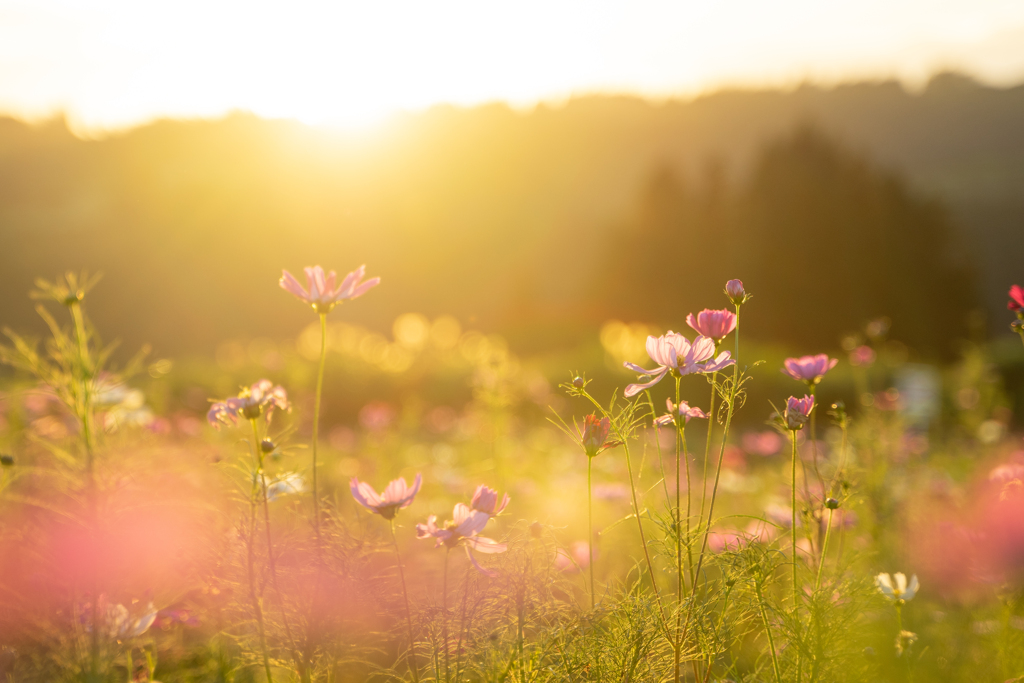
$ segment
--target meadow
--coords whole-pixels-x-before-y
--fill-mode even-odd
[[[181,362],[124,352],[105,342],[86,313],[106,284],[84,274],[39,281],[33,295],[50,334],[38,341],[7,330],[0,427],[0,681],[509,681],[1024,681],[1024,443],[1013,429],[1013,406],[995,369],[997,357],[1019,359],[1024,337],[1024,290],[1009,290],[1009,332],[997,343],[963,343],[958,359],[941,366],[913,362],[913,350],[889,336],[890,320],[871,319],[860,332],[834,331],[835,347],[807,357],[756,344],[757,330],[741,324],[752,307],[792,313],[794,301],[770,300],[733,279],[700,310],[681,312],[671,331],[631,322],[607,321],[594,342],[577,350],[519,358],[501,336],[466,329],[452,316],[401,315],[388,336],[348,322],[345,315],[389,285],[359,268],[342,278],[317,266],[265,286],[309,311],[308,325],[283,344],[266,338],[223,342],[214,360]]]

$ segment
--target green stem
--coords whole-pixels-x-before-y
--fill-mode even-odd
[[[796,524],[797,520],[796,493],[796,466],[798,457],[797,446],[796,430],[791,430],[792,451],[791,492],[791,536],[792,558],[792,581],[794,608],[795,610],[798,603],[797,555],[797,539]]]
[[[409,637],[409,654],[408,658],[413,677],[414,683],[418,683],[419,679],[418,667],[415,656],[415,642],[413,626],[411,620],[411,614],[406,583],[404,576],[404,570],[396,535],[394,529],[394,519],[392,519],[389,526],[397,560],[403,592],[404,605]]]
[[[263,661],[268,683],[273,683],[267,648],[264,620],[259,598],[257,598],[254,565],[254,542],[256,531],[257,507],[256,499],[257,491],[257,476],[254,470],[252,488],[250,494],[250,527],[247,539],[247,577],[249,585],[249,591],[255,617],[257,622],[259,642]]]
[[[724,458],[724,454],[734,413],[739,384],[739,369],[738,360],[735,361],[732,384],[730,388],[726,421],[724,427],[720,452],[703,538],[696,568],[692,578],[690,601],[681,641],[685,643],[695,603],[695,594],[707,550],[709,537]],[[738,331],[740,307],[736,305],[737,328],[736,332],[738,337]],[[711,423],[709,419],[709,440],[710,436]],[[705,523],[702,518],[701,523]]]
[[[315,398],[312,437],[312,489],[314,509],[314,526],[318,555],[322,553],[318,482],[317,457],[320,407],[326,355],[326,313],[320,313],[321,341],[321,348],[318,371]]]
[[[781,675],[772,631],[769,624],[760,582],[755,581],[755,590],[758,600],[759,610],[769,643],[771,657],[775,679],[776,683],[781,683]]]
[[[710,452],[715,421],[715,401],[717,393],[716,385],[717,377],[717,372],[711,374],[711,389],[710,406],[708,416],[708,428],[704,460],[704,464],[702,482],[702,495],[699,519],[699,523],[703,522],[707,492],[708,464],[710,460]]]
[[[815,585],[815,591],[817,591],[820,586],[822,571],[825,563],[827,550],[833,518],[834,510],[830,509],[829,511],[827,524],[821,551],[821,557],[819,563]]]
[[[446,547],[443,575],[442,606],[442,632],[445,668],[445,677],[446,683],[450,682],[449,639],[447,617],[447,600],[448,570],[450,549]]]
[[[587,474],[588,488],[588,541],[590,590],[591,604],[591,610],[595,609],[596,600],[595,596],[596,588],[594,580],[593,534],[592,503],[592,464],[593,458],[588,457],[588,470]]]

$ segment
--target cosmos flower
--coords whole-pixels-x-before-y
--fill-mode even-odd
[[[255,419],[265,414],[269,419],[275,407],[284,410],[290,409],[286,391],[279,385],[274,385],[270,380],[262,379],[241,391],[237,396],[212,404],[207,416],[208,422],[218,430],[221,424],[235,424],[239,415],[247,419]]]
[[[1024,312],[1024,289],[1019,285],[1013,285],[1008,292],[1010,299],[1007,306],[1009,310],[1014,311],[1019,313]]]
[[[806,395],[801,399],[792,396],[788,398],[785,413],[785,419],[788,429],[795,431],[801,429],[808,420],[811,413],[814,407],[814,397]]]
[[[304,268],[309,290],[302,286],[290,272],[284,270],[279,282],[281,287],[312,306],[317,313],[326,314],[342,301],[359,297],[381,282],[378,276],[362,282],[365,272],[365,265],[349,273],[335,289],[336,274],[333,270],[326,274],[320,265]]]
[[[422,484],[422,474],[417,474],[412,487],[408,487],[405,479],[401,477],[391,481],[380,496],[369,484],[360,481],[354,477],[350,480],[350,490],[356,501],[372,512],[380,515],[385,519],[390,520],[394,518],[398,510],[405,508],[411,505]]]
[[[610,448],[621,445],[621,441],[608,439],[611,424],[609,417],[599,418],[593,413],[585,416],[582,429],[576,425],[576,438],[588,457],[592,458]]]
[[[560,548],[556,550],[554,562],[556,568],[565,573],[574,573],[587,568],[590,563],[590,551],[589,544],[584,540],[576,540],[567,548]]]
[[[478,535],[486,525],[490,518],[487,513],[471,509],[462,503],[457,503],[453,511],[453,518],[440,527],[436,524],[436,515],[429,516],[426,524],[416,524],[417,539],[435,538],[435,547],[444,546],[450,550],[460,545],[464,546],[471,562],[481,573],[492,577],[498,574],[482,567],[473,555],[472,550],[488,554],[501,553],[507,551],[507,545]]]
[[[913,575],[908,585],[906,577],[903,573],[897,572],[892,577],[887,573],[881,573],[876,576],[875,584],[885,597],[893,601],[910,601],[915,595],[919,588],[919,584],[917,576]],[[895,579],[895,586],[892,580]]]
[[[748,298],[741,280],[737,279],[727,281],[725,289],[727,295],[735,305],[742,305]]]
[[[814,385],[819,383],[822,377],[838,363],[837,359],[829,358],[827,354],[819,354],[812,356],[805,356],[797,358],[789,358],[785,360],[784,367],[781,371],[796,380],[805,382],[809,385]]]
[[[655,424],[661,426],[670,425],[674,423],[674,413],[684,418],[684,424],[689,422],[692,418],[707,419],[708,416],[700,409],[696,407],[690,407],[686,401],[681,401],[678,408],[674,405],[671,399],[666,399],[668,414],[659,417],[654,420]]]
[[[647,354],[659,366],[651,371],[629,362],[624,363],[625,367],[641,375],[651,376],[650,382],[627,385],[625,397],[631,397],[657,384],[669,371],[676,375],[716,372],[736,362],[730,358],[730,354],[727,350],[714,357],[715,349],[714,339],[704,336],[697,336],[692,344],[685,336],[670,331],[660,337],[648,336],[646,346]]]
[[[695,316],[691,313],[687,315],[686,323],[701,336],[709,337],[720,342],[735,329],[737,322],[736,314],[725,309],[714,310],[710,309],[705,309]]]
[[[471,508],[476,511],[482,512],[486,514],[490,517],[496,517],[505,509],[510,501],[510,496],[506,493],[501,500],[499,505],[497,491],[490,488],[485,485],[481,484],[477,488],[471,501]]]

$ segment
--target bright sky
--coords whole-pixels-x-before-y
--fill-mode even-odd
[[[79,130],[117,128],[161,116],[214,116],[239,108],[270,117],[293,117],[312,123],[363,125],[399,110],[418,110],[440,102],[471,104],[502,99],[520,107],[584,93],[625,92],[656,96],[691,95],[724,85],[789,86],[806,80],[826,84],[848,79],[898,77],[914,87],[940,69],[958,68],[994,84],[1024,82],[1024,0],[619,0],[519,0],[501,3],[484,0],[280,0],[271,4],[254,0],[0,0],[0,112],[36,119],[64,110]]]

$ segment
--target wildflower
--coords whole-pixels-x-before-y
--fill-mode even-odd
[[[444,546],[450,550],[460,545],[464,546],[471,562],[480,572],[488,576],[496,576],[496,573],[485,569],[477,561],[471,550],[489,554],[500,553],[507,551],[507,545],[478,535],[486,525],[490,517],[487,513],[472,509],[461,503],[454,506],[453,518],[440,527],[436,523],[436,515],[429,516],[426,524],[416,524],[417,539],[435,538],[435,547]]]
[[[700,335],[711,338],[720,342],[735,329],[737,322],[736,314],[725,309],[716,310],[705,309],[695,316],[691,312],[687,317],[686,321],[689,326]]]
[[[714,340],[705,336],[697,336],[691,344],[687,338],[671,331],[659,337],[648,336],[646,346],[647,354],[659,366],[651,371],[629,362],[624,363],[625,367],[640,374],[653,377],[649,382],[628,385],[625,391],[625,397],[631,397],[657,384],[669,372],[676,376],[698,373],[716,372],[735,363],[728,351],[724,351],[712,360],[715,350]]]
[[[267,487],[267,500],[272,502],[279,497],[290,494],[303,492],[305,483],[303,477],[299,474],[294,472],[285,474],[279,477]]]
[[[850,364],[856,367],[867,367],[873,364],[876,358],[876,353],[870,346],[864,345],[856,347],[849,355]]]
[[[887,573],[881,573],[876,576],[875,583],[882,594],[887,598],[894,601],[909,601],[915,596],[920,584],[915,573],[908,584],[906,577],[903,573],[897,572],[892,577]],[[895,585],[892,583],[895,578]]]
[[[666,399],[668,414],[662,416],[655,419],[654,424],[662,426],[674,423],[676,413],[685,420],[684,424],[689,422],[692,418],[707,419],[708,416],[700,409],[696,407],[690,407],[686,401],[682,401],[676,407],[670,399]]]
[[[1024,289],[1019,285],[1013,285],[1008,292],[1010,299],[1007,306],[1009,310],[1016,312],[1020,315],[1024,310]]]
[[[213,404],[207,414],[207,418],[211,425],[219,429],[221,424],[235,424],[239,415],[247,419],[255,419],[264,414],[269,419],[275,407],[287,411],[290,407],[285,390],[279,385],[275,385],[267,379],[262,379],[247,388],[243,388],[239,395]]]
[[[325,275],[321,266],[305,267],[305,272],[308,285],[308,291],[285,269],[279,283],[282,288],[311,305],[317,313],[324,314],[328,313],[339,303],[345,300],[357,298],[381,282],[378,276],[362,282],[361,281],[365,275],[365,265],[347,274],[339,286],[335,289],[336,274],[333,270]]]
[[[799,430],[806,424],[814,407],[814,397],[806,395],[801,399],[792,396],[788,398],[785,413],[785,420],[787,428],[794,431]]]
[[[747,433],[742,438],[742,444],[743,448],[747,453],[766,457],[774,455],[778,453],[782,447],[783,443],[782,437],[775,431],[769,430],[759,432]]]
[[[711,531],[708,536],[708,548],[714,553],[719,553],[728,550],[737,550],[747,539],[738,533],[733,531]]]
[[[839,360],[829,358],[827,354],[819,354],[812,356],[805,356],[798,358],[789,358],[785,360],[782,372],[799,381],[804,381],[810,386],[818,384],[824,375],[837,364]]]
[[[727,295],[734,304],[738,306],[746,302],[751,297],[745,291],[742,281],[738,279],[731,279],[726,284],[725,291]]]
[[[621,441],[608,439],[611,425],[609,417],[599,418],[593,413],[585,416],[582,431],[577,425],[577,440],[589,458],[592,458],[606,450],[621,444]]]
[[[353,477],[350,481],[350,489],[355,500],[370,511],[380,515],[385,519],[390,520],[394,518],[398,510],[410,506],[422,485],[422,475],[418,473],[410,489],[403,477],[390,481],[382,495],[378,495],[370,485]]]
[[[834,510],[839,508],[840,504],[838,500],[834,498],[830,497],[825,500],[825,507],[830,510]]]
[[[269,438],[265,438],[261,440],[260,446],[262,453],[270,453],[274,451],[277,445]]]
[[[490,517],[496,517],[505,509],[510,501],[509,495],[505,493],[499,505],[497,491],[490,488],[482,484],[477,488],[471,501],[471,506],[473,510],[483,512]]]
[[[579,389],[584,388],[586,383],[584,379],[580,376],[575,376],[572,380],[571,384],[574,388]]]

